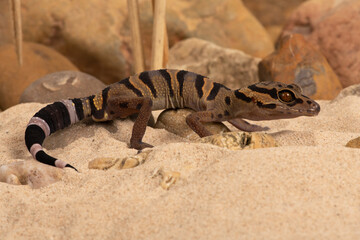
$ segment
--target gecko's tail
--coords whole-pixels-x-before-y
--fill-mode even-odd
[[[33,158],[37,160],[42,163],[53,166],[61,168],[67,167],[72,168],[78,171],[76,168],[60,159],[57,159],[45,153],[42,147],[43,142],[45,138],[58,130],[62,129],[83,119],[86,117],[84,114],[82,99],[74,98],[76,99],[58,101],[48,105],[38,111],[30,120],[27,126],[25,133],[25,142],[27,147]]]

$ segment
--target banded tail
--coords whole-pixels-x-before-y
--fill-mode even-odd
[[[33,158],[42,163],[61,168],[67,167],[72,168],[78,171],[76,168],[60,159],[57,159],[45,153],[42,147],[43,142],[45,138],[58,130],[62,129],[82,120],[86,117],[91,116],[91,111],[84,112],[83,102],[89,102],[88,99],[93,96],[89,97],[80,99],[78,98],[67,100],[62,100],[48,105],[40,110],[30,119],[25,132],[25,142],[27,147]]]

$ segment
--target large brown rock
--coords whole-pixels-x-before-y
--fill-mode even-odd
[[[259,76],[261,81],[277,81],[289,84],[294,83],[298,85],[303,89],[303,93],[316,99],[334,99],[342,88],[337,76],[327,62],[325,57],[321,53],[308,43],[307,43],[302,35],[298,34],[294,34],[283,38],[279,43],[275,52],[268,56],[259,63]]]
[[[294,33],[300,33],[304,35],[307,40],[322,52],[335,72],[338,76],[344,88],[352,84],[360,83],[360,50],[359,46],[360,38],[360,30],[359,26],[360,22],[360,1],[356,0],[345,0],[341,1],[331,0],[312,0],[304,3],[294,12],[289,21],[282,32],[282,36],[288,35]]]
[[[169,56],[169,68],[180,69],[184,69],[198,73],[208,77],[212,80],[223,84],[230,88],[235,89],[253,84],[259,81],[257,64],[259,63],[260,59],[248,55],[241,51],[232,49],[224,48],[207,41],[194,38],[184,40],[176,44],[171,48]]]
[[[31,102],[48,103],[63,99],[85,97],[99,92],[107,86],[99,80],[92,76],[88,74],[76,71],[62,71],[49,74],[43,77],[38,79],[25,89],[23,93],[20,98],[20,103]]]
[[[54,50],[42,45],[34,43],[25,43],[23,45],[23,67],[19,66],[14,46],[8,44],[0,46],[0,108],[5,109],[19,103],[20,96],[26,87],[30,85],[35,80],[47,74],[58,71],[65,70],[77,70],[77,68],[66,58]]]
[[[25,40],[37,42],[50,46],[65,55],[82,71],[97,77],[106,83],[112,83],[132,74],[131,67],[133,63],[131,34],[126,1],[111,0],[107,1],[91,0],[59,0],[55,1],[41,0],[28,0],[22,2],[23,31]],[[197,37],[211,41],[224,47],[239,49],[254,56],[263,57],[270,53],[273,49],[272,43],[266,31],[244,6],[240,0],[167,0],[167,27],[171,46],[178,41],[191,37]],[[140,10],[140,22],[146,62],[149,67],[153,16],[152,12],[151,1],[147,0],[139,0]]]
[[[11,43],[13,40],[12,27],[10,13],[11,15],[9,4],[8,6],[9,1],[0,1],[0,45],[8,43]]]
[[[263,57],[272,51],[273,46],[268,34],[263,27],[253,15],[248,10],[244,5],[241,0],[189,0],[172,0],[167,2],[168,6],[167,22],[171,37],[173,35],[170,30],[174,27],[181,30],[185,37],[195,37],[210,41],[221,46],[241,50],[248,54],[258,57]],[[174,36],[181,36],[179,33]],[[184,26],[179,28],[178,26]]]
[[[284,25],[286,21],[291,15],[294,10],[302,3],[307,0],[243,0],[244,4],[255,16],[265,28],[273,40],[274,41],[276,40],[281,32]]]

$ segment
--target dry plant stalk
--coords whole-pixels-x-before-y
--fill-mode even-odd
[[[166,16],[165,19],[164,26],[165,24],[164,30],[165,28],[164,37],[164,48],[163,53],[164,51],[163,58],[163,66],[161,67],[166,67],[168,62],[169,48],[169,44],[167,31],[166,22]],[[152,0],[153,12],[154,14],[155,7],[154,9],[155,4],[155,0]]]
[[[166,0],[155,0],[154,3],[154,24],[153,29],[152,44],[151,65],[151,69],[156,69],[163,68],[164,66],[164,53],[165,31],[165,20],[166,4]]]
[[[23,63],[22,44],[22,32],[21,13],[21,0],[10,0],[11,12],[13,23],[14,34],[15,46],[19,64],[21,67]]]
[[[129,17],[130,21],[132,37],[133,50],[134,62],[134,71],[137,73],[144,71],[144,58],[142,45],[140,29],[139,18],[139,12],[138,1],[136,0],[129,0],[127,1],[128,5]]]

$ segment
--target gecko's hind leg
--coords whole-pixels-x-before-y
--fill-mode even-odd
[[[152,145],[142,142],[142,139],[144,135],[146,130],[147,124],[151,115],[152,106],[152,102],[151,98],[147,97],[125,97],[118,96],[109,98],[106,112],[113,118],[119,117],[124,118],[128,117],[138,112],[138,116],[135,120],[130,141],[130,147],[139,150],[150,147],[154,147]]]
[[[189,127],[201,137],[205,137],[207,136],[214,135],[201,123],[208,122],[219,122],[227,120],[227,118],[223,115],[218,112],[214,111],[203,111],[199,112],[196,112],[192,113],[186,117],[186,121]]]

